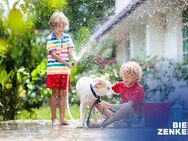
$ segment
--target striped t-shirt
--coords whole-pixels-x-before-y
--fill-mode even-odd
[[[51,52],[55,50],[56,50],[56,54],[60,56],[64,61],[69,62],[69,50],[74,48],[74,46],[70,35],[63,33],[62,32],[62,37],[61,41],[57,39],[56,35],[52,32],[47,38],[47,42],[46,47],[48,51],[48,55],[47,70],[47,75],[60,74],[68,74],[69,70],[69,68],[62,63],[58,62],[57,60],[52,57]]]

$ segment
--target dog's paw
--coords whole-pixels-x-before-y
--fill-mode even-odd
[[[85,126],[81,124],[79,124],[75,127],[78,128],[84,128]]]

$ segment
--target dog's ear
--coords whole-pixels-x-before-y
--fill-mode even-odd
[[[100,88],[104,86],[104,84],[105,80],[99,77],[98,77],[93,80],[94,82],[94,87],[96,88]]]
[[[103,87],[103,83],[99,81],[98,80],[98,84],[97,82],[94,87],[96,88],[100,88]]]

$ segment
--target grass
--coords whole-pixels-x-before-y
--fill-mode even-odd
[[[45,105],[43,106],[38,109],[33,109],[34,112],[33,113],[27,112],[29,111],[24,110],[17,114],[16,119],[19,120],[30,120],[28,119],[37,120],[51,120],[51,110],[50,105]],[[74,119],[79,119],[79,107],[78,105],[74,105],[70,107],[70,110],[72,115]],[[68,115],[68,113],[66,110],[65,117],[68,121],[70,119]],[[56,114],[59,119],[59,108],[57,108],[56,113]]]
[[[15,120],[51,120],[51,110],[50,105],[46,104],[44,105],[38,109],[33,109],[33,112],[32,113],[25,110],[21,111],[22,112],[17,113]],[[74,119],[77,120],[80,118],[80,114],[79,105],[73,104],[75,105],[70,106],[70,111]],[[65,114],[65,118],[68,120],[70,120],[70,116],[69,118],[68,113],[66,110]],[[58,106],[57,108],[56,113],[58,119],[59,119],[59,115],[60,115]],[[0,117],[0,121],[2,121],[3,120],[1,116]],[[87,109],[87,112],[89,112],[89,109]],[[93,115],[91,115],[91,118],[93,118]]]

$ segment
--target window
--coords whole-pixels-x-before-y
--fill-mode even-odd
[[[185,64],[188,64],[188,8],[187,10],[183,12],[182,17],[183,15],[183,60]]]

